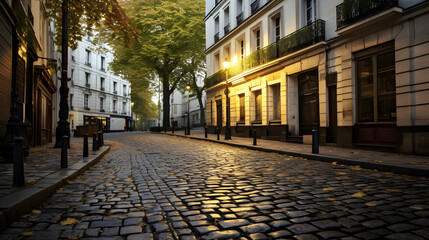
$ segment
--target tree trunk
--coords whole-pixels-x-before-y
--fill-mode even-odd
[[[163,87],[163,127],[170,127],[170,87],[169,80],[168,78],[164,78],[162,79]]]
[[[198,94],[197,97],[199,102],[200,114],[201,118],[200,116],[200,124],[203,128],[204,127],[206,123],[205,122],[205,114],[202,98],[202,94]]]

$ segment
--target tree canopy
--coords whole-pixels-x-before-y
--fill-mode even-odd
[[[124,9],[118,1],[119,0],[68,0],[68,15],[69,47],[76,49],[79,41],[82,40],[82,36],[91,35],[93,31],[107,26],[110,30],[112,40],[113,39],[120,39],[125,44],[137,39],[138,35],[136,30],[131,21],[127,16]],[[62,39],[61,33],[62,15],[62,1],[58,0],[46,0],[45,5],[47,9],[47,13],[50,18],[54,20],[54,24],[57,35],[55,38],[55,44],[60,47]]]
[[[108,38],[108,41],[113,48],[116,55],[115,60],[111,66],[114,71],[122,74],[136,81],[147,81],[152,82],[156,79],[150,76],[156,75],[161,80],[163,97],[163,126],[168,127],[170,124],[170,103],[169,98],[171,93],[183,82],[188,82],[192,75],[190,72],[204,65],[204,37],[205,33],[203,20],[204,16],[204,0],[131,0],[123,2],[126,12],[139,32],[139,41],[134,42],[129,46],[122,45],[120,40],[105,33],[104,36]]]

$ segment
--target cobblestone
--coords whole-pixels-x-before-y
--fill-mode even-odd
[[[429,239],[429,186],[428,179],[379,172],[352,167],[311,161],[282,155],[261,152],[187,139],[144,133],[113,133],[104,136],[112,141],[112,150],[99,163],[57,191],[41,206],[12,224],[0,235],[0,239],[25,239],[30,233],[32,239],[84,238],[133,239],[155,240],[168,239],[265,239],[269,238],[304,239]]]

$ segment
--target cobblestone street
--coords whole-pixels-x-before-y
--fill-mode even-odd
[[[427,178],[420,178],[313,161],[201,141],[149,133],[112,133],[105,136],[112,144],[112,149],[100,162],[82,175],[54,193],[43,205],[16,221],[0,235],[0,239],[77,239],[81,238],[130,239],[279,239],[429,239],[429,183]]]

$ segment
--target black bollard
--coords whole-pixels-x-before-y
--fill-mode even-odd
[[[89,155],[88,140],[88,134],[86,133],[84,133],[84,137],[83,150],[83,157],[88,157]]]
[[[172,127],[172,134],[174,134],[174,127]]]
[[[67,149],[68,143],[67,145],[68,140],[68,136],[64,135],[62,138],[62,142],[61,155],[61,168],[68,168],[68,162]]]
[[[253,145],[257,146],[255,145],[257,145],[256,134],[256,130],[253,130]]]
[[[207,138],[207,126],[205,126],[205,138]]]
[[[312,130],[312,153],[314,154],[318,154],[319,152],[318,134],[318,130],[314,130],[316,129]]]
[[[101,131],[98,131],[98,137],[97,135],[98,139],[98,147],[96,148],[100,149],[102,147],[101,136]]]
[[[13,142],[14,140],[13,155],[13,186],[20,187],[21,187],[25,185],[24,169],[24,164],[23,159],[24,161],[23,154],[23,143],[24,139],[21,137],[14,137]]]
[[[217,126],[216,130],[217,134],[217,140],[220,140],[220,130]]]
[[[185,130],[185,135],[187,135],[187,128],[185,126],[184,132]]]
[[[97,148],[97,134],[95,133],[93,133],[93,146],[92,150],[95,151],[99,150]]]
[[[104,132],[105,131],[101,130],[101,141],[103,147],[104,145]]]

